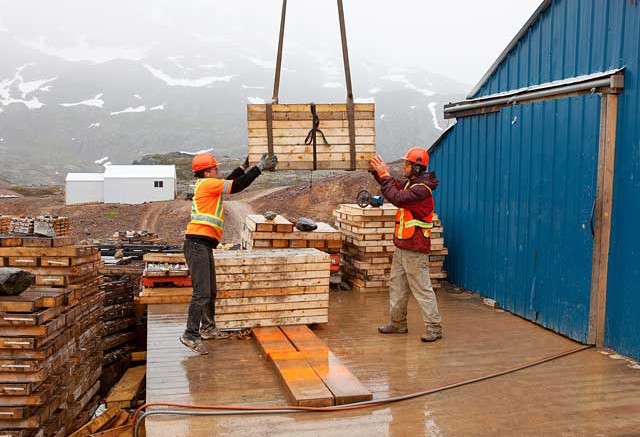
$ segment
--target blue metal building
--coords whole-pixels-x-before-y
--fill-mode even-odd
[[[445,117],[458,120],[431,148],[431,166],[443,183],[435,193],[437,209],[445,225],[445,235],[449,249],[448,266],[450,281],[497,301],[504,308],[579,341],[607,346],[640,360],[640,146],[640,0],[545,0],[464,101],[445,105]]]

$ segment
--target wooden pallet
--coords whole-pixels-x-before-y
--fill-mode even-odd
[[[273,363],[277,373],[284,385],[292,405],[318,407],[344,404],[363,401],[372,400],[372,393],[364,387],[334,353],[305,325],[292,325],[276,328],[254,328],[253,333],[264,356]]]
[[[214,253],[217,284],[216,313],[216,323],[222,328],[234,328],[258,326],[272,326],[296,323],[327,323],[328,317],[330,255],[314,249],[302,249],[296,250],[287,249],[283,250],[241,251],[223,251]],[[137,299],[142,304],[170,303],[190,303],[192,292],[191,287],[146,287],[147,283],[157,284],[167,278],[149,277],[143,279],[144,288]],[[161,262],[164,256],[159,254],[151,254],[144,257],[147,262]],[[173,262],[185,261],[181,254],[173,254],[166,257]]]
[[[278,170],[313,170],[313,155],[312,146],[305,145],[305,139],[312,126],[313,120],[309,104],[294,104],[290,105],[272,105],[272,121],[273,152],[279,157]],[[320,128],[327,139],[328,147],[319,137],[317,144],[317,169],[331,170],[350,169],[350,153],[347,109],[345,104],[317,104],[316,108],[320,122]],[[376,135],[375,130],[375,104],[355,104],[355,137],[356,169],[365,169],[369,168],[369,161],[375,154]],[[268,142],[266,105],[251,104],[247,106],[248,122],[248,137],[249,159],[251,163],[256,163],[263,153],[268,153]]]

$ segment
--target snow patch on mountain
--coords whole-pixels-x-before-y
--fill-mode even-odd
[[[92,123],[87,127],[90,128],[94,128],[102,126],[100,122],[94,122],[96,123]]]
[[[19,90],[22,94],[22,98],[25,99],[27,95],[33,92],[38,90],[43,91],[49,91],[50,87],[45,87],[48,89],[43,89],[43,85],[44,85],[57,79],[57,77],[46,79],[37,80],[28,82],[24,82],[22,77],[20,77],[21,81],[18,87]]]
[[[324,89],[325,88],[342,88],[343,86],[343,84],[338,82],[327,82],[323,84]]]
[[[183,151],[178,152],[182,154],[190,155],[194,156],[203,153],[207,153],[213,151],[213,148],[208,148],[210,149],[205,149],[198,151],[195,152]]]
[[[375,101],[374,97],[359,97],[361,98],[356,98],[354,99],[354,103],[375,103]]]
[[[150,108],[149,110],[151,111],[164,110],[165,108],[164,104],[162,104]]]
[[[436,108],[437,103],[435,102],[431,102],[427,105],[432,117],[433,124],[436,129],[441,131],[443,130],[439,125],[437,117]]]
[[[120,111],[110,112],[110,115],[117,115],[125,113],[138,113],[147,111],[145,106],[139,106],[134,108],[133,107],[129,107],[125,109]]]
[[[369,93],[374,94],[376,94],[383,90],[377,87],[375,87],[371,89],[370,88]]]
[[[265,86],[250,86],[243,84],[240,86],[244,89],[265,89]]]
[[[192,68],[186,67],[181,64],[178,60],[184,57],[182,56],[171,56],[173,57],[169,57],[165,58],[170,61],[179,69],[185,74],[193,70]]]
[[[107,156],[104,157],[94,161],[94,163],[100,165],[108,161],[109,157]]]
[[[265,102],[265,100],[259,97],[247,97],[248,102],[251,104],[264,104]]]
[[[33,41],[18,41],[23,45],[41,52],[45,54],[66,60],[72,62],[87,61],[98,64],[110,61],[116,59],[121,59],[137,61],[144,58],[151,47],[117,47],[89,45],[85,35],[79,37],[74,46],[64,47],[56,47],[49,45],[43,36],[38,39]]]
[[[35,64],[28,63],[18,68],[17,69],[12,78],[3,79],[0,83],[0,109],[4,106],[8,106],[15,103],[22,103],[29,109],[38,109],[45,105],[35,96],[28,100],[25,99],[28,95],[38,90],[41,90],[43,85],[56,79],[56,77],[48,79],[43,79],[29,82],[25,82],[22,73],[24,69]],[[21,94],[21,98],[12,97],[12,89],[16,88],[16,84],[18,90]]]
[[[147,64],[143,64],[146,69],[155,77],[161,80],[171,86],[196,87],[203,87],[208,86],[216,82],[230,82],[231,79],[236,76],[235,74],[224,76],[208,76],[195,79],[177,78],[172,77],[160,70],[152,67]]]
[[[409,81],[405,74],[399,73],[394,73],[382,77],[382,79],[387,81],[396,82],[404,84],[404,88],[411,89],[416,91],[428,97],[435,95],[433,91],[427,89],[423,89],[419,88]]]
[[[66,107],[81,106],[79,105],[90,106],[98,107],[102,108],[104,104],[104,100],[102,100],[103,93],[99,93],[92,99],[90,99],[78,102],[70,103],[63,103],[59,105],[61,106]]]
[[[134,97],[138,99],[142,99],[142,97],[138,94],[133,94]]]

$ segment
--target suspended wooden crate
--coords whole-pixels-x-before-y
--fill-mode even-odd
[[[376,154],[375,105],[371,103],[362,103],[354,105],[355,143],[353,148],[354,162],[352,162],[347,104],[316,104],[316,112],[319,122],[317,126],[316,139],[315,168],[313,146],[309,135],[314,125],[311,104],[272,104],[272,128],[273,152],[278,158],[277,170],[333,170],[368,169],[370,159]],[[267,104],[248,104],[247,108],[248,122],[248,146],[250,163],[257,163],[262,155],[269,152],[269,132],[267,120]]]

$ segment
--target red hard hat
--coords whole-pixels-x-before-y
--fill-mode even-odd
[[[209,153],[202,153],[195,156],[192,161],[192,168],[193,172],[196,172],[208,169],[217,166],[217,161],[213,154]]]
[[[428,153],[425,149],[418,147],[412,147],[406,154],[403,159],[410,162],[426,167],[428,167],[429,161],[429,157]]]

